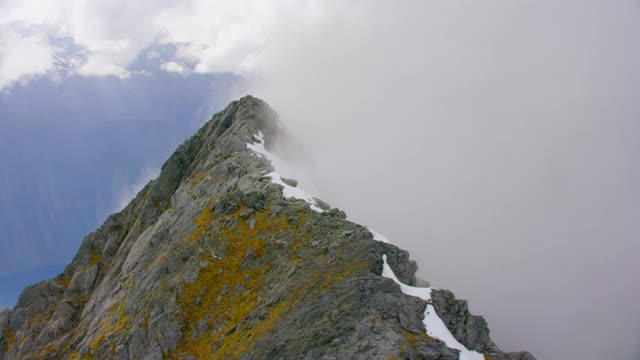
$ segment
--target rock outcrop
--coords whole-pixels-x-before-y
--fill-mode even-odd
[[[375,239],[367,228],[346,220],[346,214],[315,198],[308,201],[285,195],[284,186],[296,187],[297,181],[284,179],[282,186],[274,182],[270,160],[246,147],[259,141],[258,134],[264,135],[264,147],[284,136],[274,111],[258,99],[248,96],[234,102],[215,116],[169,157],[157,179],[150,182],[123,211],[110,216],[99,229],[85,238],[75,258],[56,279],[26,287],[13,310],[0,312],[0,359],[392,359],[458,359],[458,351],[427,335],[422,319],[427,303],[419,298],[403,294],[395,282],[381,276],[384,256],[400,281],[415,286],[417,267],[406,251]],[[491,341],[485,320],[469,313],[465,302],[457,300],[449,291],[433,291],[433,305],[452,335],[466,347],[494,359],[533,360],[529,353],[502,354]]]

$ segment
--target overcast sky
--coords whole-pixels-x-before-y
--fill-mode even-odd
[[[32,104],[51,96],[64,105],[90,94],[112,94],[107,104],[93,112],[111,114],[115,136],[106,140],[100,162],[90,160],[94,150],[78,161],[88,171],[121,172],[118,182],[101,183],[86,176],[75,179],[92,184],[83,188],[89,195],[97,185],[112,187],[101,207],[109,211],[155,171],[168,152],[226,101],[251,91],[271,104],[307,150],[295,175],[320,197],[348,211],[350,218],[370,226],[410,252],[420,265],[420,276],[469,300],[472,312],[485,315],[498,345],[507,350],[527,349],[540,359],[638,359],[640,355],[640,286],[636,278],[640,208],[640,136],[640,67],[640,2],[633,0],[537,0],[361,1],[181,1],[128,2],[122,1],[21,1],[0,1],[0,109],[16,108],[15,103]],[[30,190],[6,174],[27,178],[34,170],[7,150],[9,160],[1,188],[4,198]],[[60,143],[71,133],[63,117],[75,103],[44,117]],[[64,227],[66,209],[48,201],[40,211]],[[3,213],[0,225],[23,222],[33,208]],[[163,101],[130,95],[154,89],[166,83]],[[135,158],[122,167],[110,154],[125,146]],[[25,127],[19,111],[0,119],[2,127]],[[55,147],[46,155],[54,159],[68,158],[75,148],[60,151]],[[93,130],[105,116],[79,118]],[[92,150],[91,137],[75,136],[73,142]],[[152,128],[159,136],[139,140],[133,135]],[[54,97],[59,87],[74,89],[68,97]],[[63,175],[39,168],[55,184]],[[95,213],[96,205],[90,199],[78,203]],[[38,251],[37,242],[16,252]],[[113,111],[114,104],[130,99],[121,110]],[[149,113],[142,129],[133,125]],[[176,84],[187,84],[188,92],[176,90]],[[61,241],[50,234],[40,241]],[[163,134],[174,134],[173,140],[162,141]],[[64,244],[79,244],[79,237]],[[27,139],[33,131],[20,132]],[[134,139],[144,146],[130,146]]]

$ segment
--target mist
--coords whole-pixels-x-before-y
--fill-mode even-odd
[[[249,91],[268,101],[280,113],[283,123],[307,148],[299,180],[324,200],[347,211],[350,217],[384,234],[397,245],[410,251],[421,267],[417,275],[470,301],[471,312],[485,316],[497,345],[507,351],[527,349],[539,359],[638,359],[640,287],[636,278],[637,271],[640,167],[636,159],[640,149],[640,106],[636,100],[640,89],[640,50],[636,42],[640,27],[640,6],[632,1],[470,1],[353,3],[326,6],[308,23],[282,22]]]
[[[417,275],[468,300],[472,312],[485,316],[498,346],[505,350],[529,350],[540,360],[579,359],[639,359],[640,285],[636,279],[640,209],[640,136],[640,46],[640,3],[636,0],[453,0],[439,1],[239,0],[235,2],[206,0],[140,2],[136,7],[123,0],[77,1],[0,1],[0,27],[7,36],[0,36],[0,95],[5,97],[4,142],[7,170],[0,174],[0,187],[5,189],[4,225],[6,254],[0,273],[26,269],[26,256],[31,265],[68,257],[97,216],[85,210],[90,197],[103,208],[119,208],[159,166],[163,157],[204,119],[201,112],[222,108],[224,102],[250,92],[270,103],[305,150],[275,149],[298,158],[297,170],[301,186],[408,250],[421,267]],[[51,133],[71,150],[65,117],[83,121],[95,120],[94,112],[105,119],[158,119],[152,136],[142,143],[139,134],[148,132],[149,122],[111,121],[113,140],[100,129],[89,133],[101,136],[73,136],[76,151],[55,153]],[[39,159],[44,147],[53,160],[21,161],[22,137],[10,134],[41,134],[42,147],[28,147],[30,158]],[[77,81],[90,83],[66,95],[51,85],[39,90],[39,83],[72,85]],[[8,131],[25,127],[30,113],[47,120],[37,131]],[[22,186],[27,180],[48,186],[32,200]],[[11,205],[38,204],[41,226],[30,228],[32,208]],[[104,139],[105,159],[85,157],[86,149],[99,150]],[[86,184],[114,186],[108,194],[96,195]],[[55,199],[72,197],[83,205],[68,209]],[[78,155],[71,168],[81,170],[80,177],[65,170],[66,159]],[[48,221],[60,215],[58,233]],[[66,189],[62,196],[49,196],[53,188]],[[49,257],[50,249],[59,249],[60,255]],[[12,194],[27,194],[25,202]]]

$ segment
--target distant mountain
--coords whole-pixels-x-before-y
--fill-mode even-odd
[[[111,215],[99,229],[86,237],[76,257],[57,278],[25,288],[15,308],[0,313],[0,359],[355,359],[532,360],[530,353],[502,353],[491,340],[484,318],[469,313],[466,301],[456,299],[450,291],[416,287],[416,262],[409,260],[409,254],[363,226],[348,221],[345,213],[304,192],[295,180],[283,178],[273,166],[281,161],[271,152],[273,143],[291,141],[271,108],[250,95],[232,103],[216,115],[167,159],[158,178],[150,182],[122,212]]]

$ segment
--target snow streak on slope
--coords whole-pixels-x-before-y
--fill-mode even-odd
[[[428,302],[427,306],[425,310],[423,322],[425,326],[427,334],[431,337],[441,340],[450,348],[455,349],[460,351],[459,356],[459,360],[485,360],[484,355],[475,351],[471,351],[455,339],[443,322],[436,313],[435,309],[431,303],[431,288],[421,288],[409,286],[402,283],[398,280],[390,266],[388,265],[386,255],[383,255],[383,269],[382,276],[391,279],[399,285],[402,292],[408,295],[417,297]]]
[[[276,167],[280,169],[283,168],[287,168],[286,163],[274,155],[265,148],[264,135],[259,130],[258,135],[254,135],[256,139],[255,143],[247,144],[247,148],[264,157],[271,162],[273,171],[265,176],[270,177],[272,182],[283,187],[283,196],[286,198],[294,198],[303,200],[309,204],[311,209],[317,212],[323,212],[311,195],[299,188],[291,186],[282,181],[282,177],[275,169]]]

